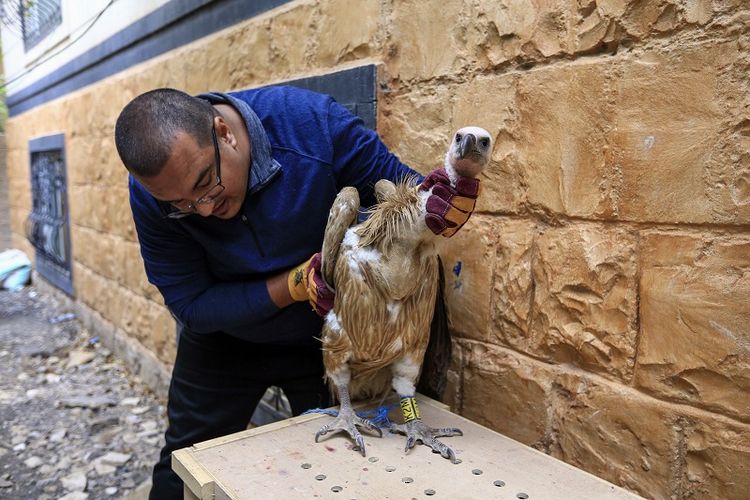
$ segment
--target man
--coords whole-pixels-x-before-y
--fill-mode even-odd
[[[331,403],[324,383],[319,337],[324,313],[332,306],[333,292],[320,277],[319,252],[330,206],[341,187],[356,186],[364,206],[375,204],[373,185],[381,178],[397,180],[413,173],[360,120],[327,96],[289,87],[272,87],[226,94],[212,93],[193,97],[174,89],[158,89],[138,96],[122,110],[115,128],[116,149],[129,172],[130,203],[149,282],[157,286],[180,328],[177,353],[169,391],[166,444],[154,469],[151,499],[181,498],[183,485],[170,466],[170,452],[194,443],[245,429],[253,410],[269,385],[282,387],[295,414]],[[429,202],[442,227],[459,227],[471,214],[455,210],[450,203],[463,194],[449,188]]]

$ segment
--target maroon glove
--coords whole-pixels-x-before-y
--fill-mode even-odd
[[[444,168],[433,171],[426,176],[419,188],[421,190],[426,191],[432,188],[432,194],[427,198],[425,221],[427,225],[434,233],[446,237],[450,237],[463,226],[473,212],[480,189],[480,183],[479,179],[458,176],[455,188],[451,186],[449,178]]]
[[[317,314],[322,317],[328,313],[333,306],[335,291],[325,281],[322,276],[321,269],[321,260],[320,253],[316,253],[310,259],[291,270],[288,276],[287,282],[291,297],[296,301],[308,300]]]

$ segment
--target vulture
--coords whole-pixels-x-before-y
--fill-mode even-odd
[[[433,188],[422,190],[413,177],[395,184],[381,179],[375,186],[377,203],[363,223],[355,224],[359,208],[359,197],[355,187],[345,187],[340,191],[330,211],[321,254],[321,270],[323,277],[336,291],[333,307],[325,318],[321,337],[326,380],[340,403],[339,414],[316,433],[315,440],[328,433],[344,431],[352,438],[361,454],[365,456],[365,443],[358,426],[382,437],[382,431],[371,421],[356,414],[352,407],[351,400],[384,397],[393,389],[399,396],[405,424],[392,424],[391,431],[406,435],[405,453],[420,441],[453,462],[457,461],[454,451],[438,440],[439,437],[463,435],[457,428],[432,428],[422,421],[414,399],[415,389],[428,343],[438,287],[438,243],[441,238],[428,228],[425,221],[427,200]],[[490,133],[478,127],[466,127],[456,131],[445,158],[445,170],[454,188],[459,176],[476,177],[489,162],[492,149]]]

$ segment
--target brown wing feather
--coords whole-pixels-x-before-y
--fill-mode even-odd
[[[324,278],[328,284],[335,288],[336,286],[335,282],[334,269],[339,253],[342,240],[347,229],[352,225],[356,218],[359,207],[359,196],[355,187],[345,187],[338,194],[330,210],[325,232],[323,244],[321,252],[321,270]]]

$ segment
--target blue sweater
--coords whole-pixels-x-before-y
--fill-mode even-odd
[[[361,120],[327,96],[290,87],[269,87],[226,94],[213,93],[199,96],[215,103],[230,103],[243,117],[251,137],[253,157],[248,178],[248,194],[238,215],[229,220],[193,215],[180,219],[164,218],[171,206],[155,199],[131,176],[129,182],[131,207],[148,280],[159,289],[168,308],[183,326],[196,333],[224,332],[251,342],[280,344],[311,343],[320,335],[322,322],[305,301],[279,310],[272,302],[266,288],[266,279],[302,262],[321,249],[328,212],[339,190],[346,186],[356,186],[363,206],[375,204],[373,186],[381,178],[397,180],[414,173],[386,148],[375,132],[365,127]]]

